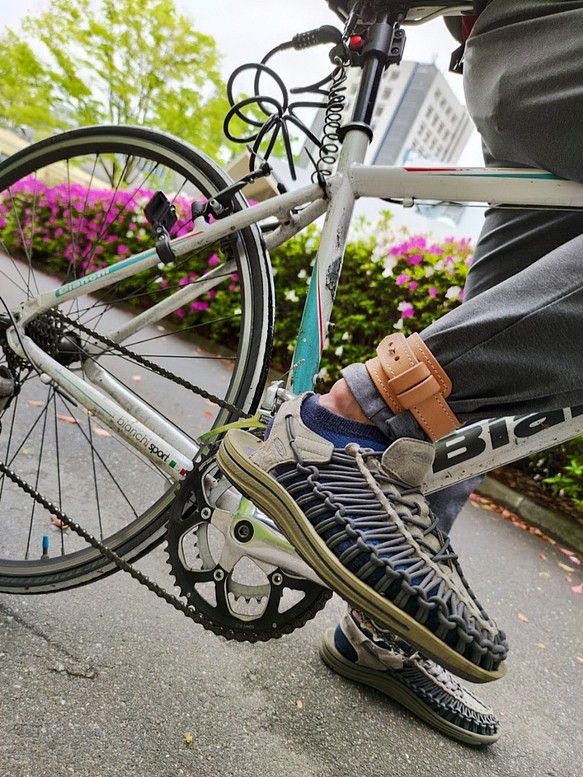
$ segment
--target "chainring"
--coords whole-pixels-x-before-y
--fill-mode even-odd
[[[190,606],[195,608],[204,627],[228,639],[253,642],[278,638],[302,626],[322,609],[332,594],[330,590],[274,565],[261,562],[244,554],[240,545],[231,541],[232,520],[241,500],[217,467],[213,453],[209,453],[182,483],[173,504],[167,532],[167,552],[172,573],[181,592]],[[246,522],[242,520],[239,524],[243,529]]]

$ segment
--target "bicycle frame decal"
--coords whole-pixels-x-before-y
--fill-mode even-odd
[[[411,167],[408,166],[401,168],[410,173],[423,173],[441,175],[454,175],[457,177],[478,177],[487,178],[487,177],[524,179],[525,178],[539,180],[553,180],[558,181],[565,180],[553,174],[545,171],[528,170],[526,174],[524,170],[515,170],[503,171],[500,169],[495,169],[491,170],[478,168],[459,168]]]
[[[525,457],[535,452],[557,445],[583,433],[583,407],[579,406],[541,413],[483,421],[465,426],[436,443],[436,455],[432,476],[425,486],[428,492],[434,491],[453,483],[475,476]]]
[[[54,292],[55,297],[59,298],[71,292],[90,285],[111,274],[120,272],[137,263],[150,258],[155,254],[155,249],[150,249],[140,254],[121,261],[70,282],[56,289]]]

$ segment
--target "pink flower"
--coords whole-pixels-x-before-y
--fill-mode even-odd
[[[420,254],[415,254],[408,258],[408,265],[413,266],[421,264],[423,262],[423,258]]]
[[[129,248],[124,244],[119,244],[117,250],[117,254],[120,255],[128,254],[129,252]]]
[[[200,310],[207,310],[209,307],[209,303],[203,301],[197,300],[190,306],[190,310],[193,312]]]
[[[214,266],[218,264],[220,264],[220,260],[217,254],[215,252],[209,259],[207,263],[209,267]]]
[[[428,290],[428,294],[430,298],[435,298],[437,295],[438,291],[436,287],[432,287]]]
[[[397,286],[401,286],[407,284],[410,279],[408,275],[403,273],[404,274],[401,274],[396,278],[395,283]]]
[[[401,312],[401,319],[410,318],[414,318],[415,312],[413,305],[407,301],[403,301],[397,306],[399,311]]]
[[[414,291],[417,289],[418,285],[419,284],[415,281],[411,281],[411,282],[409,285],[409,289],[410,291]]]

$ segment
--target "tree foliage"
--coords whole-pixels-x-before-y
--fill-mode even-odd
[[[0,39],[0,126],[16,129],[31,128],[41,135],[75,126],[107,123],[146,125],[167,131],[188,141],[212,156],[228,156],[222,133],[222,121],[228,107],[224,85],[219,71],[219,57],[214,39],[197,31],[191,18],[178,13],[171,0],[51,0],[47,11],[26,17],[19,32],[8,30]]]

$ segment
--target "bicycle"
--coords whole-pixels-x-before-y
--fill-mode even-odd
[[[167,537],[170,568],[187,603],[180,608],[210,629],[229,638],[251,641],[282,636],[313,617],[332,595],[269,520],[231,487],[215,464],[216,445],[225,427],[254,416],[264,424],[284,398],[312,388],[328,329],[355,198],[388,198],[408,206],[420,200],[500,203],[511,206],[583,209],[583,187],[537,170],[429,169],[363,166],[376,94],[384,67],[401,61],[405,39],[403,26],[471,10],[470,2],[375,0],[357,2],[329,2],[345,23],[343,33],[328,27],[299,36],[299,46],[324,42],[334,45],[336,63],[328,106],[333,113],[345,67],[360,56],[353,40],[374,40],[375,54],[362,58],[362,72],[353,120],[340,131],[342,145],[333,170],[318,167],[314,182],[250,207],[240,189],[270,171],[266,162],[235,183],[209,158],[179,140],[151,130],[132,127],[93,127],[69,131],[35,144],[0,163],[0,218],[4,312],[0,312],[1,501],[4,524],[0,555],[0,592],[44,593],[90,583],[142,557]],[[582,434],[582,407],[559,411],[472,424],[439,441],[433,475],[425,487],[430,492]],[[268,253],[325,214],[319,249],[287,385],[279,380],[267,386],[274,316],[273,281]],[[172,313],[208,309],[208,300],[230,295],[236,300],[221,319],[205,321],[201,341],[166,341],[173,328],[160,324]],[[56,286],[34,263],[41,252],[49,269],[67,259],[69,275]],[[223,341],[226,318],[238,320],[239,336],[234,348]],[[99,257],[109,245],[121,261],[100,264]],[[67,222],[55,228],[51,220],[57,208],[62,208]],[[157,339],[165,342],[163,352],[153,356],[148,350]],[[146,300],[136,315],[127,313],[128,304]],[[68,518],[69,504],[77,511],[74,522]],[[136,205],[144,206],[146,218],[136,215]],[[116,292],[122,282],[132,284],[121,294]]]

